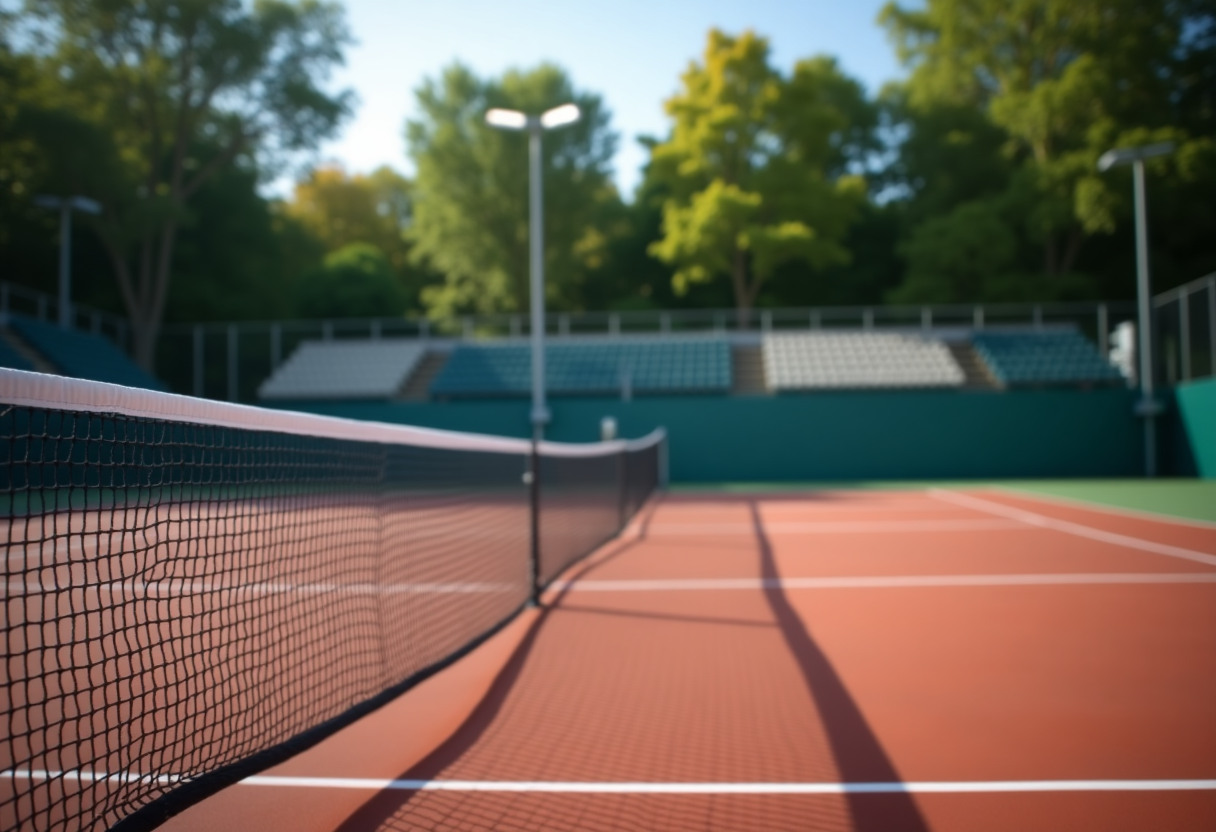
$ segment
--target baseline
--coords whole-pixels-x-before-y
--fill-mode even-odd
[[[429,780],[253,776],[239,783],[244,786],[425,791],[604,794],[827,794],[940,793],[980,793],[1118,791],[1216,791],[1216,779],[1128,780],[961,781],[957,782],[778,782],[760,783],[702,782],[698,783],[660,782],[573,782]]]

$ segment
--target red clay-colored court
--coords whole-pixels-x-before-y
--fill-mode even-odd
[[[173,819],[165,829],[466,830],[590,829],[755,830],[1075,830],[1216,829],[1216,527],[1094,510],[994,491],[925,491],[670,495],[655,498],[623,535],[577,566],[551,588],[544,609],[528,613],[466,659],[308,753],[223,792]]]

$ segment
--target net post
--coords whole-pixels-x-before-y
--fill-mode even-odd
[[[628,475],[628,450],[623,446],[617,455],[618,511],[618,532],[623,531],[628,521],[627,493],[629,480]]]
[[[540,564],[540,446],[542,425],[534,422],[530,461],[529,477],[530,497],[530,533],[531,537],[530,558],[530,578],[531,586],[530,601],[533,606],[540,606],[542,583]]]
[[[668,446],[669,438],[665,430],[664,434],[660,440],[659,444],[658,463],[658,485],[660,489],[664,490],[668,487],[669,479],[669,453]]]

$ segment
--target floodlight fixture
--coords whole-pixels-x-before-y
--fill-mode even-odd
[[[579,108],[574,103],[567,103],[550,109],[537,116],[514,110],[493,107],[485,113],[486,123],[492,127],[516,131],[527,130],[529,137],[529,217],[532,408],[530,418],[533,428],[531,464],[528,479],[534,508],[539,505],[540,485],[539,449],[550,414],[546,403],[544,347],[545,325],[544,293],[542,151],[542,135],[545,130],[561,127],[578,121],[581,115]],[[532,531],[533,563],[539,563],[539,530],[536,524],[537,512],[534,510]],[[539,582],[533,574],[533,601],[539,604]]]
[[[1154,384],[1151,328],[1152,324],[1145,177],[1144,160],[1170,154],[1175,148],[1175,144],[1168,141],[1147,145],[1109,150],[1098,159],[1098,171],[1106,171],[1115,166],[1133,165],[1137,265],[1138,335],[1138,378],[1141,390],[1141,399],[1135,407],[1135,413],[1144,419],[1145,473],[1146,477],[1154,477],[1157,471],[1155,418],[1164,408],[1154,397]]]
[[[580,108],[571,102],[546,111],[540,118],[540,123],[546,130],[571,124],[577,122],[581,116]]]
[[[68,329],[72,323],[70,258],[72,225],[71,220],[73,210],[91,214],[99,214],[102,206],[95,200],[81,196],[60,197],[51,195],[39,195],[34,198],[35,206],[60,211],[60,245],[58,323],[61,328]]]
[[[1098,161],[1098,170],[1104,172],[1112,167],[1125,165],[1151,158],[1167,155],[1175,150],[1174,142],[1162,142],[1138,147],[1112,149],[1103,154]]]
[[[485,119],[488,125],[502,129],[515,130],[522,130],[528,127],[529,117],[524,113],[513,110],[498,108],[492,108],[486,112]]]

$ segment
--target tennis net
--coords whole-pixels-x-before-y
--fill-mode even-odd
[[[4,677],[0,686],[0,829],[148,829],[219,789],[302,750],[374,709],[471,650],[512,619],[536,590],[618,532],[660,482],[664,436],[583,446],[539,443],[540,499],[534,504],[525,474],[532,467],[532,442],[259,409],[0,369],[0,526],[5,544]],[[532,513],[538,502],[539,563],[532,563]]]

